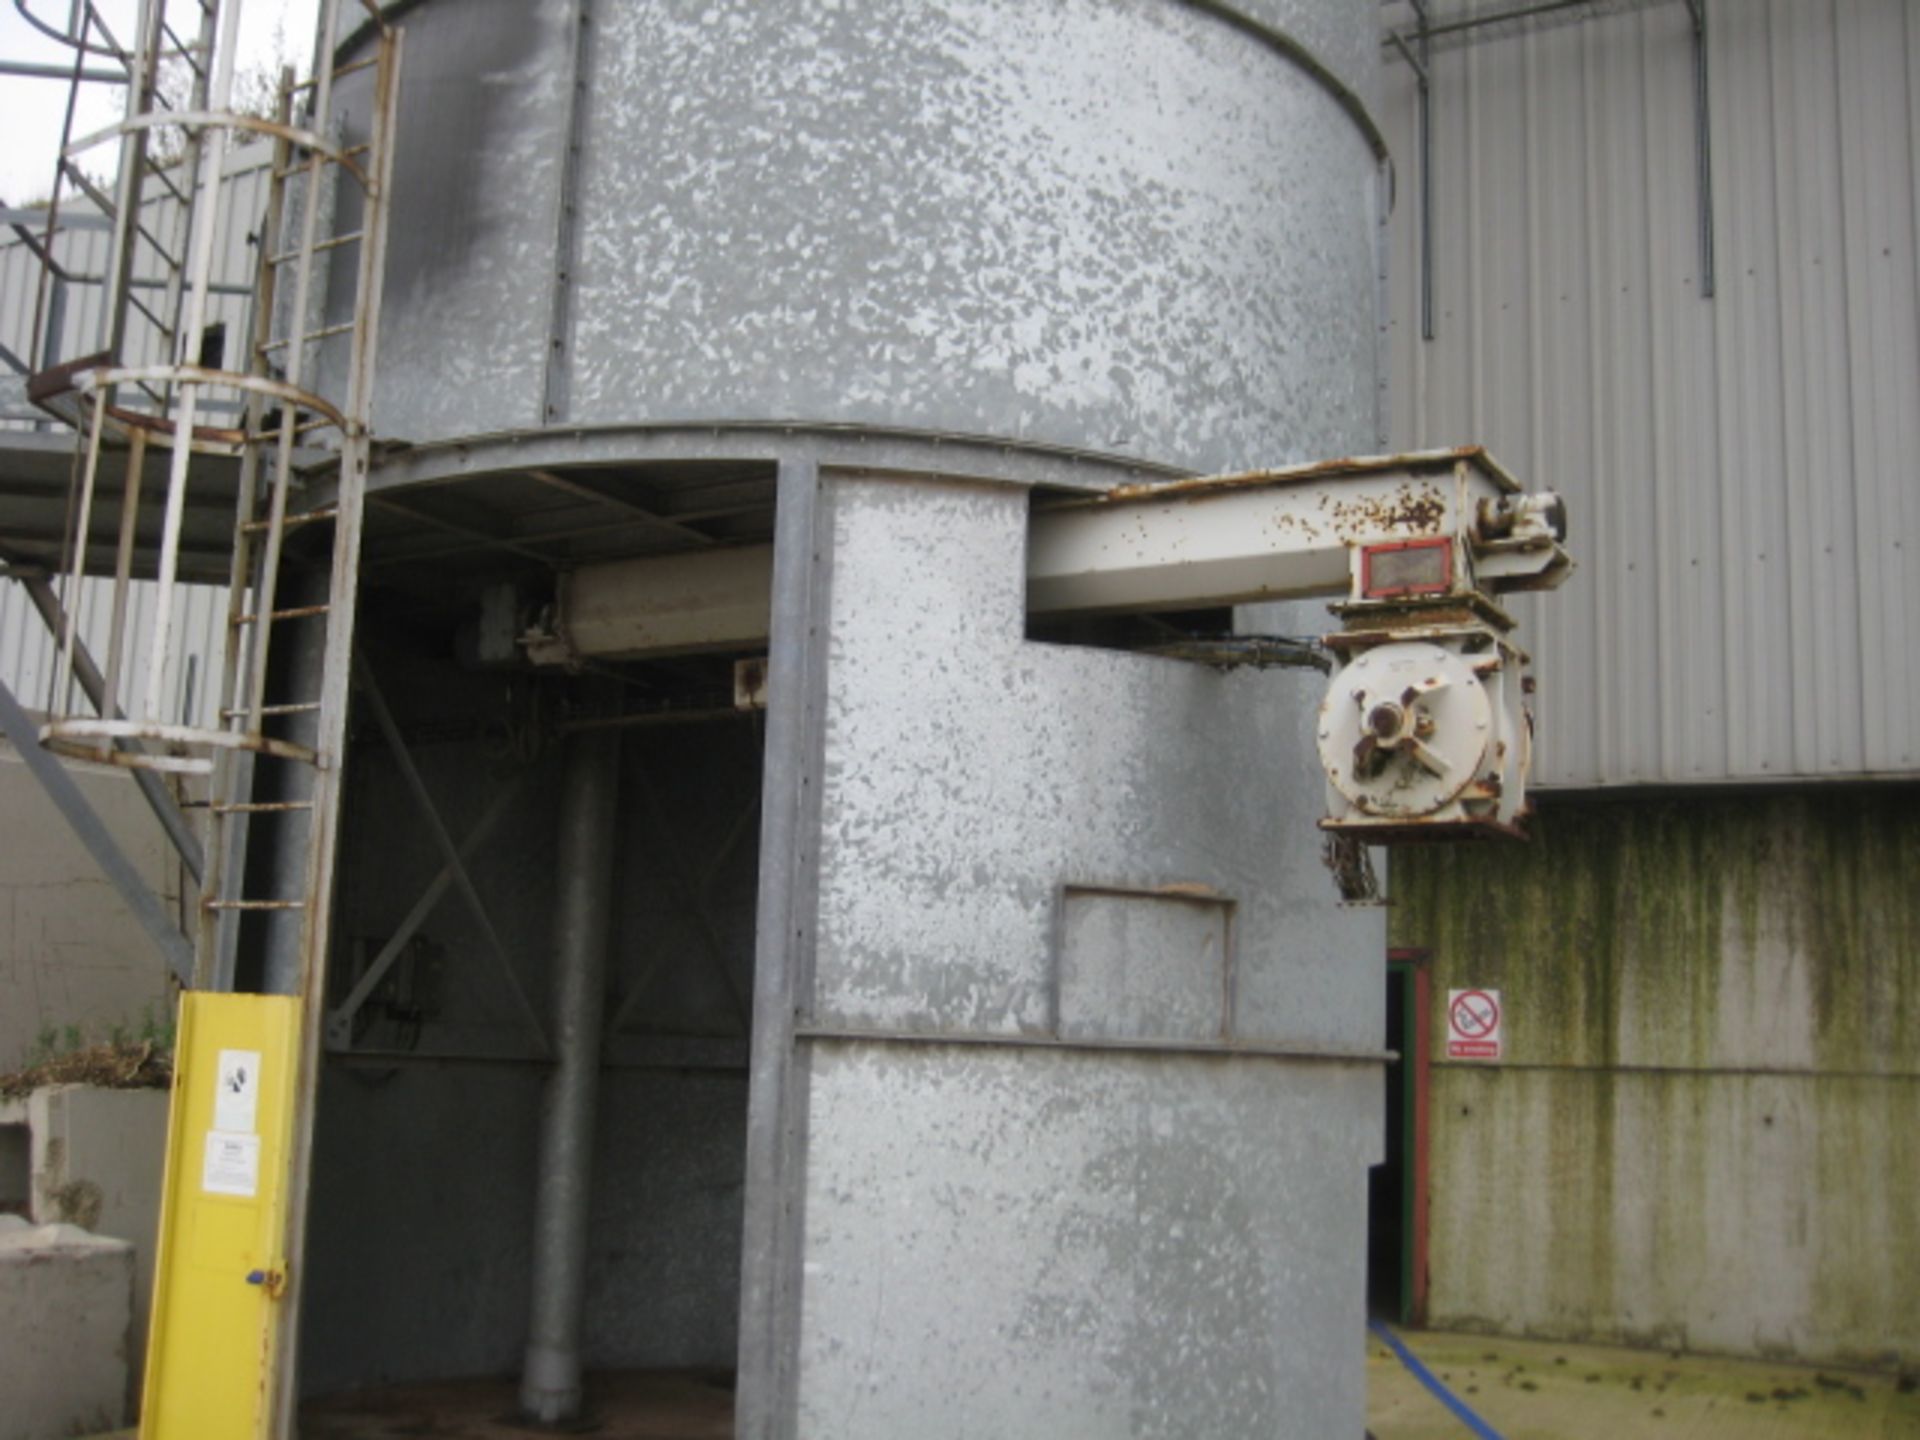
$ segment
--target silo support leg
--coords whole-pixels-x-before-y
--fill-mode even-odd
[[[520,1405],[529,1418],[549,1424],[575,1419],[582,1411],[581,1352],[593,1151],[612,889],[619,754],[617,735],[589,731],[572,739],[567,759],[557,844],[558,888],[552,953],[554,1006],[551,1026],[556,1058],[545,1095],[537,1181],[529,1335],[520,1393]]]

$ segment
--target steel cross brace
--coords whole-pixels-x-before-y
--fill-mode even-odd
[[[644,767],[629,762],[628,771],[638,778],[651,822],[663,840],[668,854],[673,857],[676,886],[683,904],[697,923],[715,970],[719,972],[744,1034],[750,1030],[750,1004],[731,969],[707,904],[713,881],[759,811],[761,799],[756,792],[729,830],[705,870],[697,876],[674,843],[662,805]],[[657,948],[630,986],[605,1033],[616,1034],[631,1017],[664,958]]]
[[[328,1013],[327,1036],[330,1048],[342,1050],[351,1049],[352,1025],[357,1013],[456,880],[456,863],[450,861],[437,873],[343,1001]],[[486,811],[461,843],[457,854],[462,862],[470,857],[487,839],[512,800],[524,786],[524,776],[497,790]]]
[[[377,725],[392,752],[405,784],[417,803],[454,884],[458,888],[479,927],[523,1017],[534,1037],[541,1057],[551,1057],[552,1049],[546,1031],[520,982],[516,969],[466,868],[461,848],[454,843],[421,777],[364,654],[355,656],[354,669]]]

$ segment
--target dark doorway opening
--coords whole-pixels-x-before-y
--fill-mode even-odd
[[[1427,977],[1422,955],[1397,952],[1388,961],[1383,1044],[1394,1056],[1387,1066],[1384,1117],[1384,1161],[1371,1171],[1369,1199],[1368,1307],[1370,1315],[1397,1323],[1419,1323],[1424,1310],[1425,1224],[1425,1116]]]

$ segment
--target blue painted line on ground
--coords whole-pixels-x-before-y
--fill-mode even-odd
[[[1480,1440],[1503,1440],[1500,1435],[1441,1382],[1381,1321],[1369,1320],[1368,1329],[1391,1350],[1412,1375]]]

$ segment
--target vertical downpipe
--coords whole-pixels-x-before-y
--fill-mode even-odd
[[[619,736],[609,730],[578,733],[569,743],[557,843],[558,887],[553,946],[554,1000],[552,1030],[556,1055],[544,1102],[534,1224],[530,1322],[519,1404],[528,1418],[548,1425],[577,1419],[582,1411],[581,1357],[591,1185],[612,888],[619,758]]]

